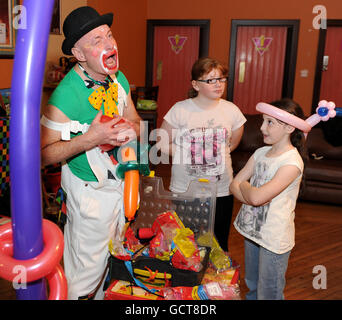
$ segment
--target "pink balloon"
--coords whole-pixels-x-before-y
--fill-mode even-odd
[[[27,272],[26,277],[28,283],[45,277],[52,272],[55,267],[59,262],[62,256],[64,246],[63,235],[60,229],[53,222],[43,219],[43,236],[45,245],[43,251],[37,256],[28,260],[17,260],[12,257],[13,249],[11,224],[8,223],[0,227],[0,277],[1,277],[11,282],[18,275],[13,272],[14,268],[19,265],[23,266]]]
[[[306,122],[312,127],[313,127],[318,123],[320,122],[321,118],[317,113],[315,113],[305,120],[305,122]]]
[[[318,107],[316,109],[316,113],[320,119],[320,120],[324,121],[328,121],[330,118],[334,118],[336,115],[335,107],[336,107],[335,103],[331,101],[329,102],[326,101],[326,100],[322,100],[318,103]],[[327,115],[323,116],[321,116],[318,114],[321,107],[324,107],[329,109]]]
[[[66,300],[67,298],[67,282],[64,273],[63,268],[58,264],[54,270],[54,271],[49,274],[46,278],[48,281],[50,291],[48,300]]]
[[[318,104],[318,106],[316,110],[316,112],[318,108],[324,106],[326,106],[328,103],[329,102],[325,100],[321,100]]]
[[[328,102],[326,106],[331,110],[335,108],[336,106],[334,102],[330,101],[331,102]]]
[[[336,116],[335,106],[335,102],[329,102],[325,100],[321,100],[318,104],[318,106],[316,109],[316,113],[312,115],[304,121],[304,120],[287,112],[286,111],[266,103],[261,102],[256,105],[256,110],[263,113],[271,116],[275,118],[293,126],[299,129],[304,132],[305,138],[310,131],[312,127],[313,127],[321,121],[326,121]],[[324,107],[329,109],[328,113],[324,116],[319,116],[319,108]]]
[[[266,103],[261,102],[256,105],[256,110],[262,113],[266,114],[284,122],[291,125],[296,128],[304,132],[309,132],[311,129],[311,125],[302,119],[286,111]]]

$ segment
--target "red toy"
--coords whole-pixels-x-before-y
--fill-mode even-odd
[[[125,180],[124,193],[124,205],[125,215],[128,220],[129,221],[133,220],[137,209],[138,203],[139,179],[139,170],[125,170],[125,175],[124,182]],[[135,153],[134,149],[128,146],[120,146],[122,161],[127,164],[130,161],[137,161],[137,157]],[[110,151],[115,147],[107,143],[99,146],[102,151]],[[103,123],[107,122],[113,119],[113,118],[103,114],[100,121]],[[112,162],[116,165],[118,162],[111,155]],[[125,122],[122,118],[117,124]]]
[[[144,229],[139,231],[140,237],[143,233],[148,237],[154,236],[149,245],[149,256],[153,258],[157,258],[164,261],[171,260],[173,267],[181,269],[190,270],[197,272],[201,269],[200,256],[198,248],[194,238],[194,234],[189,228],[185,228],[183,224],[175,212],[166,212],[158,216],[150,229]]]

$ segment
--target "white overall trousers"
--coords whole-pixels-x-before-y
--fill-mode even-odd
[[[108,246],[110,239],[119,237],[125,222],[123,206],[123,181],[116,177],[117,180],[107,178],[109,169],[115,176],[115,168],[107,154],[100,151],[98,147],[86,152],[89,164],[100,182],[85,182],[74,175],[70,170],[67,164],[62,165],[62,187],[67,194],[66,206],[68,219],[64,229],[65,248],[64,251],[64,260],[65,272],[68,284],[68,299],[77,299],[90,293],[98,286],[104,273],[109,255],[109,251]],[[97,292],[95,299],[102,299],[104,294],[101,286]]]

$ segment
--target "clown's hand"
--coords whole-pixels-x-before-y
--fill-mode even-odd
[[[125,144],[132,140],[137,139],[136,131],[134,129],[134,124],[130,121],[125,118],[121,118],[121,119],[114,127],[118,129],[117,140],[118,142],[122,144]]]
[[[101,121],[102,117],[102,110],[96,116],[92,122],[86,134],[93,147],[102,144],[109,144],[113,146],[118,146],[122,145],[122,142],[118,140],[118,136],[121,130],[123,130],[122,125],[118,122],[122,121],[122,117],[109,118],[108,121]]]

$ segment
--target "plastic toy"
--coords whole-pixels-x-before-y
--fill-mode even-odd
[[[291,114],[283,110],[266,103],[261,102],[256,105],[256,110],[262,113],[267,114],[275,118],[293,126],[299,129],[305,133],[308,133],[311,129],[313,127],[322,120],[322,121],[326,121],[337,116],[342,116],[342,108],[336,108],[334,102],[328,102],[325,100],[319,101],[319,103],[315,113],[305,120]]]
[[[164,189],[161,177],[142,177],[140,183],[140,196],[139,213],[131,227],[137,235],[138,229],[147,228],[151,228],[159,214],[168,211],[175,211],[186,228],[190,228],[194,233],[196,242],[201,235],[208,235],[206,246],[211,247],[214,227],[214,210],[216,202],[216,187],[214,183],[207,181],[200,180],[191,182],[186,193],[176,193],[170,192]]]
[[[147,163],[145,164],[140,164],[137,157],[138,149],[137,141],[133,141],[118,148],[108,144],[99,145],[100,150],[109,152],[111,160],[115,165],[119,164],[117,168],[116,173],[119,177],[125,181],[124,192],[124,205],[125,215],[128,221],[133,221],[138,205],[139,183],[139,172],[145,175],[149,175],[150,171]],[[101,122],[107,122],[113,119],[113,118],[102,114]],[[121,119],[118,123],[124,122],[126,120]],[[146,152],[148,145],[146,149],[142,152]],[[126,225],[125,229],[127,229]]]
[[[124,174],[124,179],[125,183],[124,190],[124,205],[125,215],[129,222],[134,218],[137,209],[138,203],[139,179],[139,171],[136,169],[127,169]],[[132,148],[128,146],[124,146],[121,151],[121,155],[124,163],[128,163],[129,161],[137,163],[137,157],[135,152]],[[114,148],[111,144],[105,144],[99,146],[102,151],[109,151]],[[109,121],[114,118],[102,114],[101,122],[105,122]],[[117,165],[117,161],[111,157],[113,163]],[[124,122],[123,118],[118,123]]]
[[[209,258],[211,263],[216,270],[220,272],[227,270],[232,267],[232,262],[229,256],[227,256],[223,250],[219,245],[215,237],[212,238],[214,239],[208,239],[208,235],[203,235],[198,238],[197,243],[203,246],[207,246],[209,244],[207,243],[212,243],[212,247]]]
[[[216,282],[212,282],[201,285],[192,287],[182,287],[164,288],[158,293],[164,296],[164,300],[240,300],[240,292],[238,287],[234,286],[228,286],[224,284]]]
[[[113,145],[109,144],[101,144],[103,145],[99,145],[99,148],[104,152],[106,152],[111,150],[115,147]],[[100,123],[105,123],[113,119],[113,117],[110,117],[106,115],[102,115],[100,121],[102,122]],[[119,124],[121,121],[120,119]]]
[[[195,286],[200,284],[206,269],[208,265],[213,233],[214,208],[216,197],[216,185],[208,181],[193,181],[190,185],[188,191],[181,194],[177,194],[164,190],[161,177],[142,176],[140,180],[139,190],[140,194],[140,200],[138,213],[125,234],[124,248],[131,253],[130,261],[125,260],[126,256],[118,256],[112,253],[109,259],[109,276],[108,285],[113,279],[133,282],[137,279],[144,283],[160,286],[163,282],[166,286]],[[198,246],[197,239],[202,235],[207,235],[205,246]],[[126,266],[129,261],[131,273]]]
[[[200,260],[200,253],[194,238],[194,234],[189,228],[185,228],[183,224],[175,212],[166,212],[159,215],[153,224],[150,232],[143,231],[146,234],[155,234],[149,245],[149,256],[155,258],[166,261],[170,261],[175,268],[190,270],[198,272],[202,267]]]
[[[129,282],[121,280],[115,280],[113,282],[105,293],[104,300],[163,300],[162,296],[152,293],[149,291],[145,290],[138,286],[134,286]],[[148,285],[147,289],[152,289],[152,287]]]

